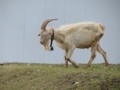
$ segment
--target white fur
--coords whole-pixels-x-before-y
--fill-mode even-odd
[[[84,49],[85,48],[90,48],[91,46],[91,57],[89,61],[87,66],[91,66],[90,65],[94,59],[96,55],[96,51],[97,51],[102,54],[103,57],[105,61],[107,67],[108,63],[106,53],[100,46],[99,41],[100,43],[100,40],[104,34],[104,29],[105,29],[103,25],[99,23],[93,22],[83,22],[79,23],[66,25],[60,27],[55,30],[54,31],[54,39],[57,43],[58,46],[64,50],[65,50],[65,67],[69,66],[68,65],[68,61],[72,63],[75,67],[78,67],[78,65],[70,58],[75,48],[80,48]],[[54,28],[48,28],[45,30],[41,30],[40,34],[42,35],[43,33],[48,33],[47,36],[43,37],[43,35],[42,37],[49,41],[50,40],[50,36],[48,35],[52,35],[52,29]],[[47,45],[48,48],[48,44],[46,44],[46,46],[44,45],[46,48]]]

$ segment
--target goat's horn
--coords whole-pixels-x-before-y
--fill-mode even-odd
[[[42,30],[45,30],[47,25],[50,21],[57,20],[59,19],[48,19],[44,21],[41,27]]]

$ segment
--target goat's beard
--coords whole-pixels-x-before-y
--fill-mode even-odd
[[[48,45],[44,45],[45,50],[47,51],[51,51],[50,47]]]

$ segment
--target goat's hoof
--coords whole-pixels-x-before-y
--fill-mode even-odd
[[[79,65],[74,66],[77,68],[79,68]]]
[[[108,63],[104,66],[107,67],[109,64]]]
[[[105,65],[106,68],[108,65]]]
[[[66,68],[69,67],[65,65],[62,67]]]
[[[90,67],[90,65],[86,65],[84,68],[86,69]]]

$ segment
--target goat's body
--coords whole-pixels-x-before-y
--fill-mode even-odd
[[[91,47],[91,44],[96,41],[97,38],[103,34],[104,29],[101,28],[101,26],[103,27],[101,24],[92,22],[85,22],[81,23],[74,24],[62,26],[61,27],[57,29],[57,36],[60,38],[57,38],[61,40],[55,40],[59,43],[57,43],[59,47],[62,47],[60,48],[65,49],[67,46],[68,48],[72,46],[70,45],[73,45],[77,48],[87,48]]]
[[[75,48],[79,48],[83,49],[86,48],[90,48],[91,46],[91,56],[87,66],[90,66],[92,62],[96,56],[96,51],[97,51],[103,56],[106,66],[109,64],[107,59],[106,52],[101,48],[100,43],[99,45],[100,40],[104,34],[104,26],[102,24],[93,22],[81,22],[83,23],[79,23],[67,25],[62,26],[55,30],[54,31],[54,39],[57,43],[59,47],[63,49],[65,52],[65,56],[64,54],[65,60],[65,67],[69,66],[68,65],[68,61],[72,63],[77,69],[78,67],[78,66],[71,58],[73,52]],[[49,20],[49,19],[45,21],[42,26],[43,27],[39,35],[39,37],[41,33],[41,39],[40,41],[44,46],[46,50],[50,50],[48,44],[49,40],[51,39],[51,35],[53,35],[53,28],[48,28],[46,29],[45,27],[48,22],[52,20],[56,20],[57,19],[53,19]]]

